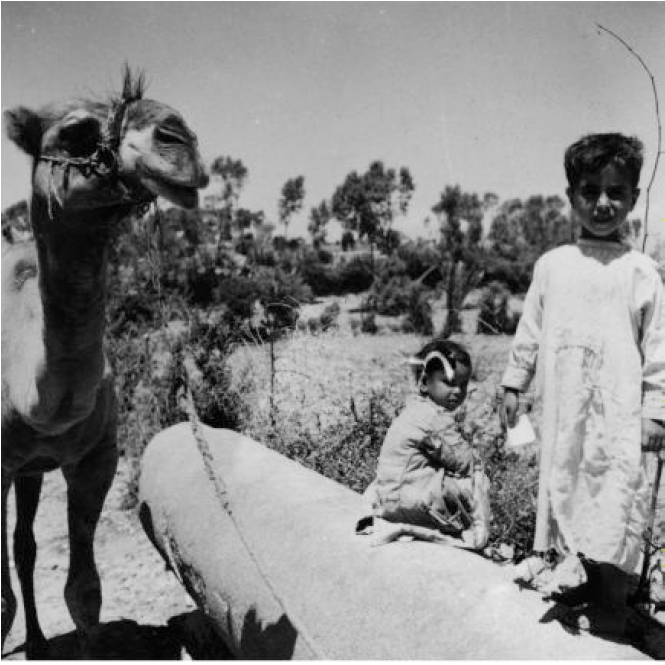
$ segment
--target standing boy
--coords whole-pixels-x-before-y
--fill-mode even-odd
[[[560,556],[581,555],[599,564],[589,589],[599,603],[612,606],[625,605],[627,576],[638,567],[648,503],[647,452],[662,450],[665,432],[665,336],[663,317],[663,286],[653,260],[621,243],[621,228],[639,196],[638,182],[643,159],[641,141],[618,134],[594,134],[583,138],[566,149],[565,164],[572,213],[582,227],[578,242],[549,251],[537,261],[502,383],[505,391],[502,415],[507,426],[515,424],[519,392],[525,391],[536,372],[542,395],[542,444],[534,551],[544,553],[554,548]]]

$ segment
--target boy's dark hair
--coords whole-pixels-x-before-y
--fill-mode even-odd
[[[424,360],[427,355],[432,352],[437,351],[443,355],[451,364],[453,371],[456,371],[458,366],[462,365],[472,370],[472,364],[470,355],[463,346],[447,339],[434,339],[423,346],[421,350],[416,353],[414,357]],[[439,360],[435,358],[428,364],[427,368],[429,372],[444,369],[442,364]],[[413,369],[416,382],[421,380],[425,367],[416,365]]]
[[[586,135],[568,147],[565,153],[564,161],[565,171],[569,185],[572,189],[577,185],[583,172],[598,172],[610,164],[615,163],[619,165],[627,171],[633,188],[637,188],[643,161],[643,144],[638,138],[625,136],[619,133],[600,133]]]

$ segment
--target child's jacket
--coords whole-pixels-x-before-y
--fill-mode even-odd
[[[453,413],[435,404],[431,399],[417,395],[411,398],[405,408],[389,427],[385,437],[378,461],[376,478],[374,484],[376,508],[375,513],[378,517],[420,525],[430,525],[432,520],[428,512],[431,507],[440,505],[445,475],[463,479],[471,475],[475,458],[471,447],[462,437]]]
[[[665,331],[663,318],[662,283],[653,260],[618,243],[580,240],[577,245],[562,246],[543,255],[537,262],[502,384],[522,391],[527,388],[536,369],[542,404],[540,479],[534,550],[546,550],[553,547],[565,552],[582,553],[592,559],[613,563],[629,571],[636,569],[640,553],[643,526],[648,509],[647,455],[641,453],[641,418],[665,419]]]

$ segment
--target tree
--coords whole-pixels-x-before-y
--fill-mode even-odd
[[[331,217],[331,212],[327,203],[324,199],[318,206],[311,209],[310,214],[310,221],[308,226],[308,230],[311,234],[314,247],[319,247],[326,239],[326,227]]]
[[[248,229],[263,225],[265,219],[265,215],[263,211],[253,211],[243,208],[238,208],[235,215],[235,224],[238,230],[244,232]]]
[[[396,214],[406,214],[415,186],[408,168],[402,167],[398,172],[391,168],[386,169],[382,161],[371,162],[368,171],[361,175],[354,171],[348,174],[344,182],[334,192],[331,202],[332,213],[342,223],[346,230],[355,230],[360,238],[366,237],[370,244],[372,272],[374,272],[374,246],[379,238],[384,236],[390,229]]]
[[[236,210],[240,193],[248,176],[248,170],[242,162],[227,156],[219,156],[212,162],[211,173],[220,180],[220,191],[217,197],[219,207],[220,225],[220,232],[218,242],[218,254],[221,249],[221,242],[225,235],[232,236],[232,232],[237,226]]]
[[[499,206],[492,220],[488,236],[488,244],[492,257],[492,265],[485,276],[489,279],[498,279],[508,283],[513,288],[524,288],[530,279],[534,263],[543,253],[553,248],[574,240],[577,235],[577,229],[574,222],[565,212],[565,201],[557,196],[534,195],[523,201],[519,199],[511,199],[504,202]]]
[[[294,214],[298,213],[302,208],[305,193],[304,186],[304,176],[298,176],[298,177],[287,180],[282,189],[282,195],[279,201],[279,215],[280,221],[284,226],[284,237],[286,238],[288,226]]]
[[[386,255],[392,255],[399,247],[402,241],[402,237],[400,233],[394,229],[389,228],[379,237],[378,244],[379,249]]]
[[[355,238],[353,232],[346,230],[341,237],[341,245],[342,251],[346,252],[346,251],[355,249]]]
[[[458,185],[453,187],[447,186],[440,196],[439,202],[433,206],[432,210],[439,220],[441,232],[439,250],[444,273],[447,315],[443,335],[448,338],[452,333],[461,331],[461,319],[460,314],[464,299],[470,290],[476,287],[482,278],[485,255],[481,242],[483,229],[482,220],[487,205],[494,200],[495,196],[486,194],[481,201],[477,194],[463,192]]]

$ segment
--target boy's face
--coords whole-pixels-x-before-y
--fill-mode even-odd
[[[450,411],[454,410],[462,404],[466,398],[469,379],[470,377],[470,368],[462,365],[458,364],[455,370],[453,380],[449,382],[443,369],[439,369],[429,372],[423,380],[423,390],[436,404],[445,408]]]
[[[628,173],[620,165],[610,164],[598,172],[583,172],[575,188],[567,188],[567,194],[573,210],[583,229],[583,237],[606,239],[618,238],[618,231],[637,201],[639,190],[632,186]]]

